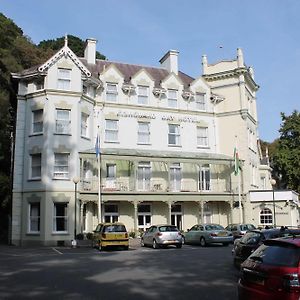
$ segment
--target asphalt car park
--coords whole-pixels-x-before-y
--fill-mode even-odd
[[[179,249],[173,246],[167,248],[155,249],[148,247],[140,247],[140,240],[130,240],[129,250],[121,249],[100,251],[91,247],[70,248],[66,247],[49,247],[31,248],[0,246],[0,299],[25,299],[29,298],[38,299],[105,299],[182,299],[186,298],[195,299],[237,299],[237,285],[239,272],[232,266],[231,246],[214,245],[206,247],[195,245],[184,245]]]

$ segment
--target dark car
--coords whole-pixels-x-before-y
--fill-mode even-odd
[[[241,238],[247,231],[256,229],[256,227],[252,224],[229,224],[225,229],[232,232],[234,240],[238,238]]]
[[[300,257],[300,236],[292,238],[294,237],[267,240],[253,253],[242,263],[240,277],[238,285],[238,294],[240,300],[245,300],[249,299],[262,300],[268,299],[277,300],[296,300],[300,299],[300,267],[299,263]]]
[[[239,268],[241,263],[249,257],[265,240],[282,237],[289,236],[297,234],[300,234],[300,229],[291,229],[285,228],[283,229],[273,229],[253,230],[249,231],[240,239],[235,239],[233,250],[232,250],[234,265]]]

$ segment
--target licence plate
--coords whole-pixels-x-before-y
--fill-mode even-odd
[[[219,231],[218,236],[227,236],[227,233],[225,232],[220,232]]]

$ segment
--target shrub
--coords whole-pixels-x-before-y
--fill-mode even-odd
[[[93,238],[93,234],[94,233],[90,232],[86,234],[86,238],[89,240],[92,240]]]

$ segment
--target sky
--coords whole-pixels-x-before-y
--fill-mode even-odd
[[[300,40],[299,36],[300,22],[300,0],[292,0],[161,0],[43,0],[0,0],[0,12],[14,21],[36,45],[42,40],[55,39],[69,33],[82,39],[93,38],[98,39],[97,50],[113,61],[152,66],[159,66],[159,61],[169,49],[179,50],[179,69],[195,78],[202,74],[201,57],[206,53],[209,63],[236,58],[236,48],[242,48],[246,65],[254,68],[256,82],[260,87],[257,93],[257,105],[259,124],[259,138],[265,141],[271,142],[280,136],[279,131],[281,124],[281,112],[289,115],[295,110],[300,110],[299,97],[293,90],[299,85],[300,55]]]

